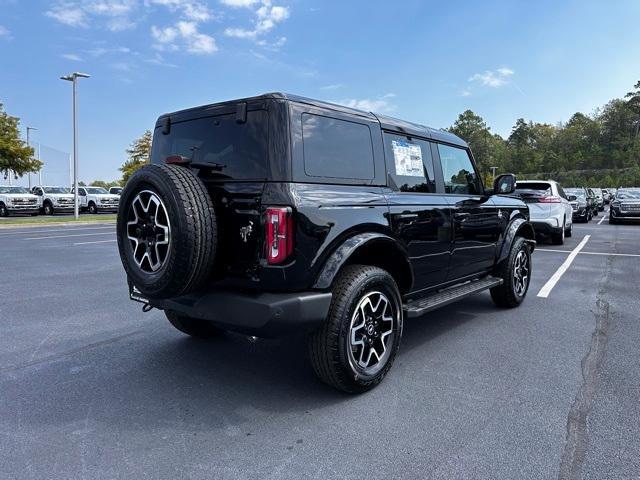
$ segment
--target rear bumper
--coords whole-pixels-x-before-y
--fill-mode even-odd
[[[573,220],[587,220],[588,216],[588,209],[586,208],[580,208],[580,209],[573,211],[572,216]]]
[[[536,234],[545,234],[545,235],[561,233],[562,227],[556,218],[549,218],[544,220],[540,219],[534,219],[530,220]]]
[[[326,319],[333,294],[320,292],[282,293],[250,293],[231,291],[217,291],[208,293],[192,294],[170,299],[156,300],[148,300],[151,306],[165,310],[172,310],[187,316],[209,321],[225,329],[259,337],[274,338],[301,331],[311,331],[319,327]]]

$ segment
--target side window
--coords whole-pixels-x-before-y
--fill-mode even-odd
[[[389,174],[397,189],[404,192],[436,193],[433,161],[429,142],[402,135],[384,133],[385,158],[387,159],[387,167]]]
[[[438,149],[442,166],[445,188],[445,193],[460,194],[480,194],[480,183],[470,157],[469,156],[467,150],[442,144],[438,144]]]
[[[565,192],[562,187],[558,184],[558,190],[559,194],[562,198],[567,199],[567,196]]]
[[[364,180],[371,180],[375,177],[375,173],[371,133],[367,125],[313,114],[303,113],[302,120],[304,163],[304,169],[307,176],[317,177],[342,178]]]

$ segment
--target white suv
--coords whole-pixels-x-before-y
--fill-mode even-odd
[[[84,186],[78,188],[80,206],[82,210],[85,210],[92,214],[100,212],[117,212],[120,198],[118,195],[111,194],[105,189],[101,187],[91,186]]]
[[[38,198],[34,195],[30,194],[26,188],[17,186],[0,186],[0,217],[5,217],[12,213],[22,213],[34,215],[37,215],[39,211],[38,202]]]
[[[571,237],[573,222],[573,209],[567,195],[559,184],[552,180],[543,181],[537,180],[527,180],[523,181],[517,181],[515,194],[520,196],[529,207],[530,221],[534,228],[535,232],[550,236],[554,244],[563,245],[565,237]]]
[[[59,186],[34,186],[32,189],[32,193],[38,197],[38,205],[41,211],[46,215],[52,215],[57,212],[72,212],[74,209],[74,197],[69,193],[67,188]]]

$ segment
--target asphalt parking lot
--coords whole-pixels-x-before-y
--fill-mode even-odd
[[[317,382],[307,361],[304,337],[253,343],[234,333],[212,341],[193,340],[173,329],[158,310],[143,314],[139,305],[129,301],[111,224],[0,229],[2,288],[0,298],[0,479],[194,478],[198,479],[333,478],[416,478],[529,478],[638,478],[640,470],[640,332],[638,327],[640,267],[640,226],[599,223],[601,216],[588,224],[575,224],[573,237],[560,247],[542,243],[534,255],[534,273],[528,297],[518,310],[497,310],[487,292],[406,323],[402,346],[392,372],[378,388],[362,396],[347,396]]]

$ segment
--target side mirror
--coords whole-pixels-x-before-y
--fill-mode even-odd
[[[575,201],[577,200],[577,196],[575,195],[568,195],[567,197],[568,201]]]
[[[515,175],[511,174],[503,174],[494,179],[493,190],[493,194],[510,194],[515,192],[516,186],[516,179]]]

